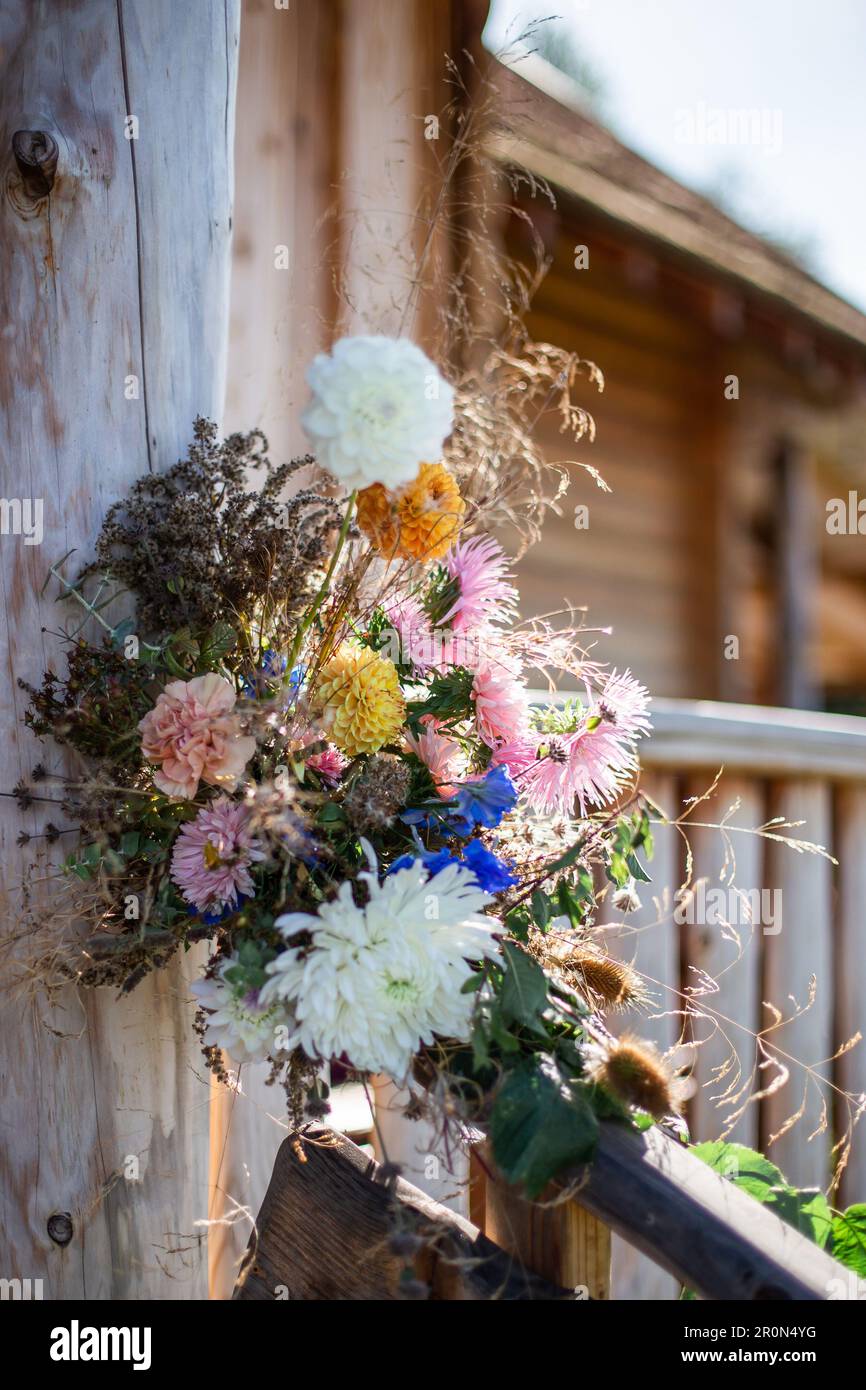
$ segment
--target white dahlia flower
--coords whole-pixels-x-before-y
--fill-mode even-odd
[[[437,461],[453,425],[453,390],[426,354],[411,341],[380,336],[357,336],[340,339],[329,354],[318,354],[308,368],[307,379],[314,395],[301,420],[314,445],[319,462],[348,488],[361,488],[379,482],[392,489],[415,478],[421,463]]]
[[[278,999],[263,1000],[264,991],[237,985],[226,979],[225,974],[238,963],[234,957],[226,957],[213,977],[203,979],[191,985],[191,990],[201,1008],[208,1011],[204,1041],[207,1045],[225,1048],[236,1062],[251,1062],[263,1059],[282,1050],[285,1038],[294,1029],[294,1020],[284,1004]]]
[[[370,889],[366,907],[356,907],[349,882],[341,884],[337,897],[321,907],[317,915],[294,913],[278,918],[276,924],[287,938],[302,930],[312,934],[314,949],[289,948],[266,967],[272,978],[263,988],[262,999],[286,1001],[297,1019],[297,1029],[286,1046],[302,1045],[310,1059],[346,1055],[357,1069],[386,1072],[398,1082],[406,1078],[418,1046],[431,1043],[434,1034],[462,1040],[468,1037],[474,996],[460,992],[471,971],[466,960],[498,955],[499,948],[492,935],[502,924],[480,912],[493,899],[478,888],[467,868],[454,862],[430,878],[420,859],[380,881],[376,873],[361,874]]]

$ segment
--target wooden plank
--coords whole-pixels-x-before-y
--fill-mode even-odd
[[[830,863],[820,856],[794,853],[785,845],[769,845],[767,885],[781,892],[781,930],[775,935],[764,935],[765,970],[763,998],[788,1017],[800,1009],[799,1016],[769,1034],[769,1041],[786,1054],[779,1059],[791,1071],[789,1083],[762,1102],[762,1147],[793,1183],[800,1186],[826,1186],[830,1176],[829,1157],[832,1133],[817,1134],[825,1101],[829,1104],[832,1098],[818,1080],[831,1074],[827,1062],[834,1049],[833,1032],[832,872]],[[804,824],[788,834],[829,847],[832,832],[830,790],[826,782],[790,780],[777,790],[770,803],[772,813]],[[775,1142],[769,1143],[802,1104],[805,1111],[797,1124]],[[817,981],[815,997],[809,1008],[810,978]],[[765,1086],[772,1081],[772,1069],[763,1073]],[[762,1022],[765,1028],[772,1019],[765,1008]],[[804,1071],[804,1064],[814,1068],[814,1075]]]
[[[764,1206],[707,1167],[680,1144],[668,1138],[656,1127],[641,1135],[627,1126],[603,1121],[593,1164],[573,1177],[581,1182],[580,1199],[587,1209],[704,1298],[719,1300],[823,1300],[833,1297],[866,1298],[866,1282],[856,1280],[852,1273]]]
[[[664,1052],[675,1045],[681,1032],[680,963],[679,933],[673,919],[676,891],[682,879],[682,839],[672,826],[656,825],[654,829],[654,857],[646,866],[653,883],[640,885],[641,909],[623,920],[622,928],[604,933],[604,942],[616,957],[632,963],[645,976],[652,1001],[644,1016],[637,1016],[631,1011],[606,1019],[613,1032],[632,1030],[656,1044]],[[669,1273],[616,1234],[612,1240],[611,1269],[611,1297],[615,1300],[671,1300],[678,1296],[680,1285]],[[672,775],[649,772],[642,774],[641,786],[667,815],[675,818],[681,810],[677,781]]]
[[[576,1297],[604,1300],[610,1298],[611,1231],[576,1200],[557,1201],[557,1191],[552,1187],[539,1202],[531,1202],[496,1175],[491,1153],[486,1150],[489,1173],[486,1192],[485,1234],[513,1257],[519,1265],[573,1291]]]
[[[307,391],[305,371],[314,353],[329,345],[336,313],[333,276],[338,230],[336,219],[327,217],[337,198],[334,181],[339,162],[336,106],[339,15],[336,0],[276,8],[272,0],[245,0],[240,47],[236,149],[236,206],[233,249],[229,354],[230,368],[226,404],[227,429],[245,431],[258,426],[266,432],[276,461],[307,453],[310,444],[299,421]]]
[[[762,908],[771,907],[772,899],[763,896],[763,843],[760,837],[731,831],[727,842],[719,830],[688,827],[684,826],[694,858],[693,893],[680,907],[683,924],[683,981],[696,1011],[706,1010],[706,1017],[693,1019],[691,1033],[703,1044],[697,1048],[694,1075],[697,1087],[689,1108],[690,1133],[696,1142],[718,1138],[727,1126],[727,1119],[743,1107],[746,1095],[759,1088],[754,1033],[759,1025],[762,969]],[[763,788],[752,779],[724,777],[713,797],[697,806],[693,819],[710,823],[724,819],[737,800],[742,804],[730,817],[730,825],[754,828],[765,822]],[[758,1141],[758,1106],[749,1105],[726,1137],[755,1148]],[[695,797],[707,792],[710,776],[690,782],[688,792]],[[719,1104],[727,1094],[732,1104]]]
[[[836,851],[839,861],[837,911],[834,936],[836,955],[835,985],[837,1042],[841,1044],[859,1032],[864,1032],[864,1001],[866,997],[866,929],[864,925],[864,906],[866,902],[866,788],[851,786],[838,790],[836,804]],[[863,1201],[866,1194],[866,1130],[855,1129],[853,1149],[842,1183],[840,1205],[844,1206]],[[835,1079],[842,1089],[860,1098],[866,1097],[866,1042],[862,1042],[835,1063]],[[837,1138],[849,1121],[845,1107],[840,1104],[837,1111]]]
[[[814,520],[821,512],[821,502],[815,488],[814,461],[803,448],[786,441],[776,447],[774,469],[777,499],[773,514],[775,519],[774,548],[776,591],[778,598],[778,626],[774,699],[779,704],[800,710],[814,708],[818,703],[812,651],[814,639],[816,597],[820,588],[820,565],[817,547],[819,534]]]
[[[7,487],[44,502],[44,544],[25,547],[21,536],[3,536],[0,632],[4,726],[0,788],[7,792],[44,754],[20,724],[27,697],[14,684],[60,664],[57,645],[45,628],[58,625],[56,610],[38,599],[49,565],[75,546],[86,557],[108,506],[143,470],[171,465],[186,445],[197,412],[219,416],[224,379],[234,86],[239,6],[92,0],[72,6],[50,0],[38,6],[10,0],[0,16],[5,75],[0,102],[0,141],[6,168],[0,202],[4,251],[0,277],[0,326],[16,348],[0,368],[0,455]],[[116,1003],[105,990],[81,1000],[70,988],[53,1005],[3,1002],[0,1056],[3,1095],[2,1140],[7,1179],[0,1199],[4,1275],[43,1279],[45,1297],[102,1299],[195,1298],[206,1293],[206,1243],[200,1221],[207,1214],[208,1084],[201,1076],[186,986],[200,959],[200,948],[143,983],[132,996]],[[0,807],[0,850],[5,868],[4,947],[21,924],[21,889],[27,884],[38,907],[47,868],[33,869],[34,850],[15,848],[19,829],[38,832],[41,818],[4,798]],[[34,197],[11,156],[12,135],[21,131],[42,131],[58,148],[51,191]],[[50,1217],[68,1213],[72,1238],[62,1246],[47,1233]],[[126,116],[138,117],[138,139],[124,138]]]
[[[408,1296],[454,1301],[525,1300],[569,1298],[569,1291],[528,1272],[469,1223],[400,1178],[393,1179],[346,1138],[320,1127],[283,1142],[234,1297],[237,1301],[306,1300],[394,1300]],[[407,1274],[414,1280],[414,1290],[400,1287]]]

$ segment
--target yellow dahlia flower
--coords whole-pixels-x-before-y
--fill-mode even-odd
[[[331,740],[348,756],[373,753],[397,738],[405,720],[405,705],[395,666],[390,660],[367,648],[344,644],[321,670],[318,684],[319,702],[323,710],[323,722]]]
[[[399,532],[399,553],[405,557],[426,561],[443,557],[459,534],[465,510],[465,506],[456,481],[442,463],[422,463],[417,478],[400,490],[398,504]]]

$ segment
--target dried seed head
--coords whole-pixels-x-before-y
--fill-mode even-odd
[[[633,881],[630,881],[627,885],[619,889],[614,893],[611,901],[614,908],[625,913],[630,913],[639,910],[641,906],[641,901]]]
[[[589,1004],[597,1009],[634,1007],[647,1004],[648,996],[642,978],[631,966],[586,946],[581,946],[570,953],[562,962],[562,969],[571,984],[585,996]]]
[[[347,792],[343,803],[346,814],[354,829],[363,834],[386,828],[405,805],[410,790],[411,774],[405,763],[392,756],[382,754],[372,757]]]
[[[652,1044],[627,1034],[587,1052],[588,1062],[587,1073],[591,1080],[602,1086],[624,1104],[637,1107],[658,1118],[671,1114],[679,1114],[692,1089],[691,1083],[678,1077],[667,1062]]]

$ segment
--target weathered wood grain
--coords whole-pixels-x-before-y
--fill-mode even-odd
[[[167,0],[9,0],[0,15],[0,219],[4,252],[0,269],[0,462],[3,495],[43,499],[44,541],[28,547],[18,535],[0,537],[0,661],[5,738],[0,749],[0,790],[7,791],[45,754],[20,724],[26,697],[14,683],[60,663],[58,644],[48,631],[62,620],[51,602],[39,600],[48,565],[74,547],[85,558],[107,507],[142,471],[168,466],[184,451],[196,413],[220,415],[224,380],[238,0],[173,5]],[[206,1294],[205,1232],[195,1223],[206,1216],[209,1087],[198,1074],[187,986],[196,958],[161,971],[120,1004],[103,991],[81,1002],[70,989],[53,1006],[4,1002],[0,1050],[4,1179],[0,1184],[0,1263],[6,1275],[43,1279],[46,1298],[191,1298]],[[21,917],[22,884],[44,893],[45,866],[33,870],[34,848],[16,849],[18,829],[37,832],[42,818],[34,811],[21,816],[6,797],[0,803],[0,849],[6,873],[3,909],[4,971]],[[50,189],[45,193],[21,169],[22,131]],[[68,1212],[72,1237],[63,1247],[47,1233],[51,1217]],[[137,139],[125,138],[129,115],[138,117]],[[45,170],[54,145],[57,166]]]
[[[488,1146],[485,1153],[489,1173],[485,1193],[485,1234],[516,1259],[523,1267],[574,1291],[575,1297],[607,1300],[611,1291],[611,1230],[577,1201],[556,1201],[557,1191],[552,1187],[541,1202],[531,1202],[498,1175]]]
[[[570,1292],[531,1274],[466,1221],[402,1179],[389,1179],[383,1169],[345,1138],[323,1128],[306,1132],[299,1147],[296,1135],[283,1142],[234,1296],[235,1300],[264,1301],[287,1299],[369,1301],[402,1299],[401,1278],[405,1273],[426,1288],[415,1289],[415,1296],[454,1301],[523,1300],[570,1298]],[[403,1248],[393,1248],[401,1236]]]
[[[684,966],[693,967],[684,978],[695,1009],[706,1014],[694,1021],[693,1036],[699,1041],[693,1073],[696,1089],[689,1108],[690,1133],[696,1142],[719,1138],[728,1116],[741,1107],[744,1097],[732,1104],[726,1103],[743,1091],[759,1089],[747,1079],[755,1074],[756,1056],[755,1031],[759,1027],[764,929],[759,904],[772,905],[772,899],[755,896],[763,890],[763,841],[757,836],[731,831],[727,845],[720,830],[700,827],[691,828],[685,827],[694,858],[693,878],[694,898],[681,906],[688,920],[683,924]],[[751,779],[724,777],[713,797],[697,806],[693,819],[711,824],[719,822],[739,799],[740,807],[730,816],[730,824],[751,829],[765,823],[763,784]],[[756,1147],[759,1139],[757,1104],[746,1107],[727,1137],[732,1141]],[[689,795],[700,796],[708,790],[714,775],[693,778],[688,787]]]
[[[780,1050],[779,1060],[790,1072],[789,1082],[762,1102],[762,1148],[793,1184],[824,1187],[829,1181],[832,1137],[832,1096],[824,1083],[831,1078],[830,1059],[835,1048],[833,1010],[832,866],[827,859],[811,853],[798,854],[785,845],[771,845],[768,854],[768,885],[781,893],[781,930],[775,935],[764,935],[764,998],[791,1020],[770,1033],[767,1041]],[[785,782],[771,799],[770,812],[802,824],[787,834],[828,847],[832,837],[830,788],[827,782],[801,780]],[[801,1119],[786,1130],[787,1121],[802,1109]],[[773,1021],[765,1008],[761,1024],[765,1027]],[[810,982],[815,981],[814,999],[810,1002]],[[772,1080],[772,1072],[764,1072],[765,1084]]]
[[[684,1147],[663,1134],[657,1127],[641,1135],[624,1125],[606,1121],[601,1124],[595,1160],[583,1174],[575,1173],[575,1180],[584,1179],[579,1194],[582,1205],[702,1297],[715,1300],[824,1300],[834,1296],[866,1298],[866,1284],[761,1204],[707,1167]]]
[[[850,786],[838,790],[835,808],[838,895],[834,935],[835,965],[835,1011],[838,1045],[845,1043],[856,1034],[866,1032],[866,953],[864,949],[864,915],[866,908],[866,788]],[[842,1180],[841,1205],[846,1206],[866,1199],[866,1131],[859,1127],[854,1132],[853,1150]],[[836,1080],[845,1091],[862,1101],[866,1094],[866,1041],[862,1041],[836,1061]],[[837,1127],[841,1129],[849,1119],[841,1102],[838,1109]]]

